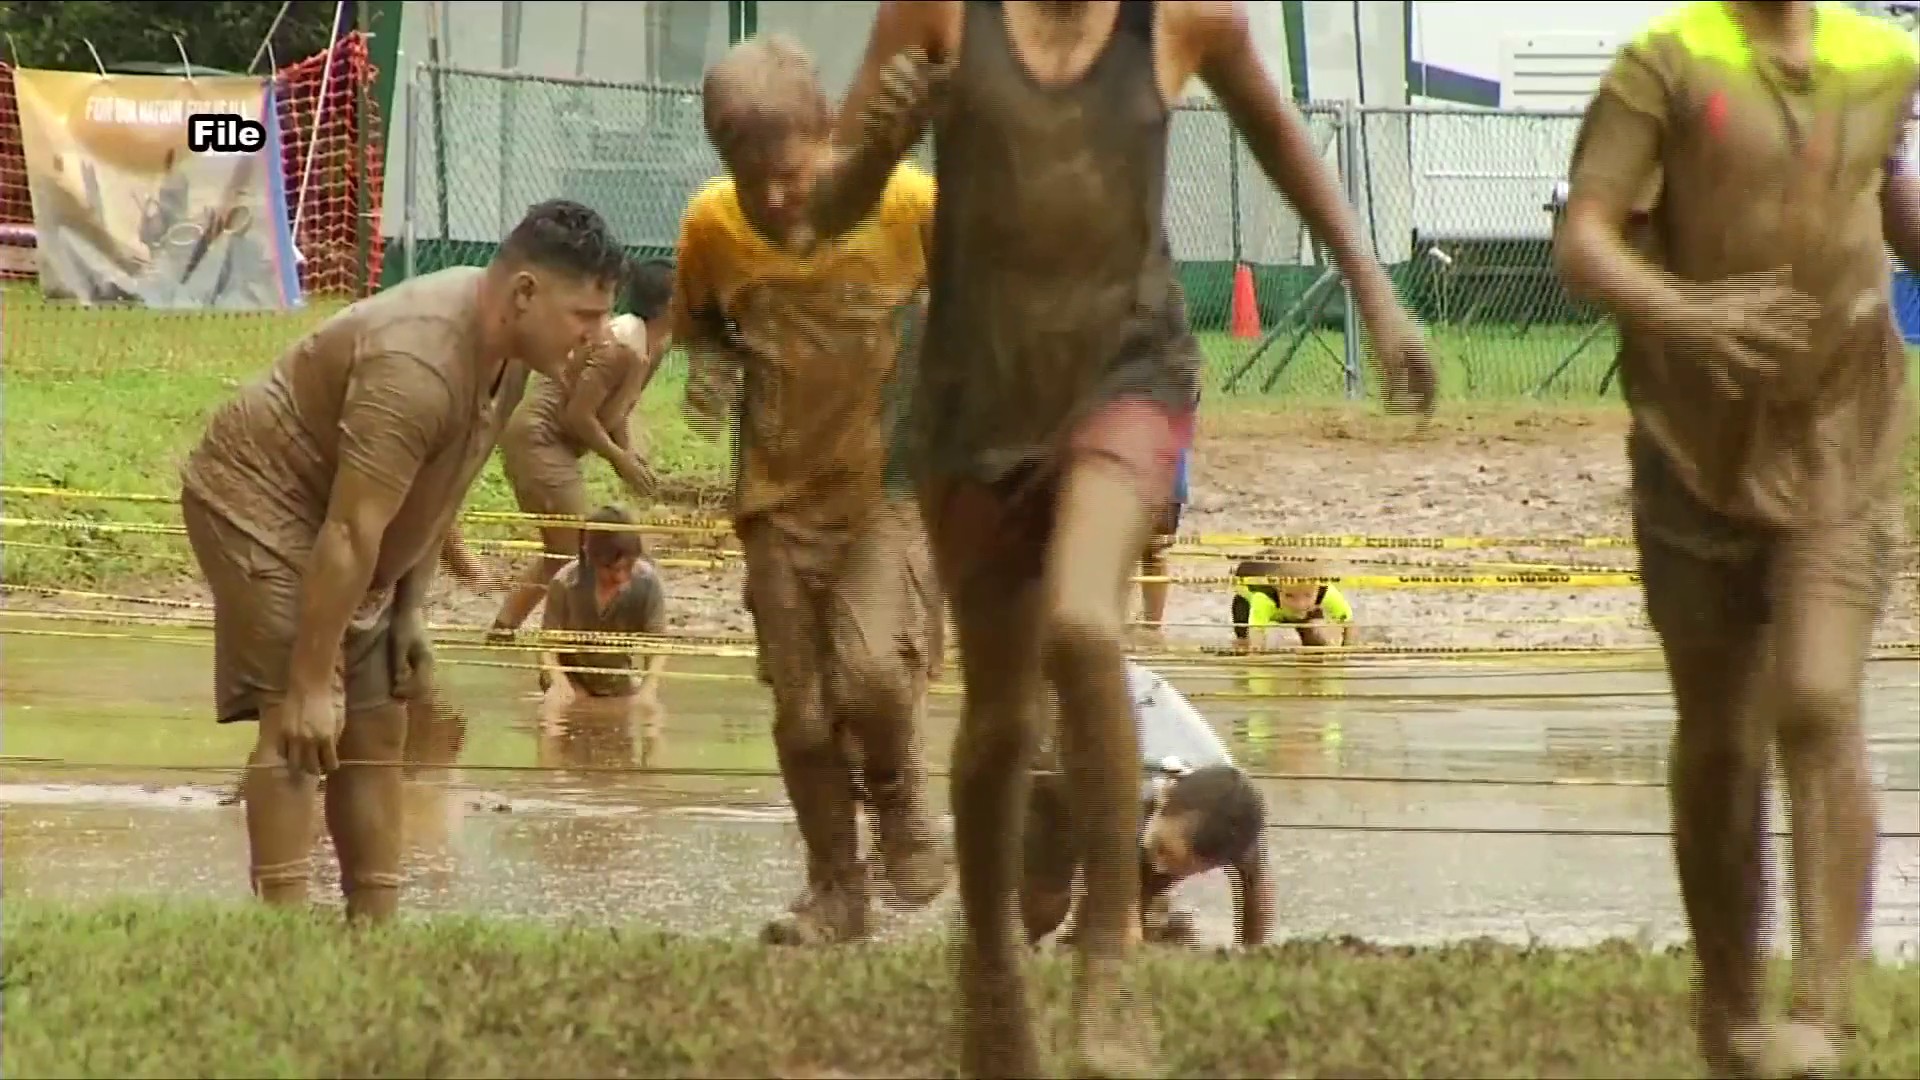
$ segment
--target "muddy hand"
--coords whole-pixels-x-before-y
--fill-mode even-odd
[[[1813,327],[1820,313],[1818,302],[1792,286],[1790,269],[1784,267],[1688,287],[1690,307],[1680,335],[1683,346],[1694,349],[1716,386],[1725,395],[1736,400],[1779,373],[1779,359],[1808,351]]]
[[[433,656],[423,617],[418,611],[395,614],[388,642],[390,667],[393,677],[393,693],[396,698],[405,701],[423,698],[430,692],[433,682]]]
[[[1433,363],[1420,328],[1406,312],[1396,306],[1392,311],[1367,320],[1367,326],[1376,363],[1382,373],[1387,409],[1397,413],[1412,412],[1424,418],[1432,416],[1436,392],[1436,377]]]
[[[281,736],[281,754],[291,775],[321,776],[338,769],[337,745],[341,724],[330,689],[316,692],[302,693],[291,697],[285,702]]]
[[[657,491],[659,486],[658,478],[647,463],[636,456],[629,455],[621,474],[622,479],[630,490],[638,497],[649,500]]]

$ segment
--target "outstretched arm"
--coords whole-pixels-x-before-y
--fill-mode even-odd
[[[608,398],[620,389],[623,381],[625,364],[590,355],[582,368],[567,398],[562,424],[570,436],[606,461],[637,496],[649,498],[657,486],[657,480],[641,460],[622,445],[622,441],[601,422],[600,413]],[[626,349],[617,343],[603,342],[594,344],[593,349]],[[636,362],[636,358],[628,357],[627,362]]]
[[[809,217],[818,238],[833,239],[854,228],[874,212],[895,169],[923,136],[946,67],[929,61],[925,14],[919,11],[936,5],[886,2],[879,4],[870,38],[859,69],[840,108],[835,135],[836,150],[813,187]]]
[[[1357,219],[1333,173],[1324,163],[1301,113],[1280,94],[1255,50],[1244,6],[1237,3],[1208,4],[1205,17],[1197,17],[1199,44],[1197,73],[1232,119],[1265,174],[1286,197],[1316,238],[1329,249],[1370,326],[1376,326],[1376,316],[1397,315],[1400,308],[1387,275],[1363,244]]]
[[[380,354],[361,361],[347,390],[340,417],[340,461],[327,509],[303,577],[289,675],[293,697],[328,692],[347,626],[371,584],[385,534],[436,442],[452,404],[444,385],[423,361],[406,354]],[[402,581],[395,604],[401,611],[416,600],[414,582]]]
[[[1237,940],[1244,947],[1256,947],[1265,943],[1271,931],[1274,904],[1264,836],[1227,869],[1233,888]]]

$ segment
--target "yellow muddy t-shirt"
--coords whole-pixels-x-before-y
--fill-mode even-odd
[[[683,342],[693,338],[692,313],[715,308],[737,328],[736,342],[745,358],[735,520],[767,514],[821,528],[858,521],[878,503],[889,439],[882,423],[885,397],[899,355],[898,315],[924,286],[935,195],[934,180],[911,164],[901,164],[891,179],[875,214],[852,232],[803,256],[769,244],[747,221],[730,176],[714,180],[693,198],[684,214],[678,257],[675,336]],[[688,402],[697,401],[705,384],[730,378],[723,357],[689,355]]]

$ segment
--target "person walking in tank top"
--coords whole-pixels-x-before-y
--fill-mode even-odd
[[[1086,885],[1077,932],[1075,1069],[1085,1075],[1134,1075],[1154,1068],[1156,1039],[1130,996],[1123,965],[1138,935],[1138,746],[1122,668],[1128,580],[1189,441],[1200,389],[1198,347],[1189,329],[1163,220],[1170,110],[1196,74],[1213,90],[1267,173],[1335,256],[1363,314],[1391,405],[1431,410],[1434,376],[1419,330],[1360,241],[1354,218],[1296,111],[1284,101],[1256,56],[1242,4],[1221,2],[881,2],[862,64],[838,117],[837,150],[804,180],[809,223],[819,238],[840,237],[871,214],[895,165],[932,125],[938,182],[927,319],[904,452],[909,456],[943,591],[950,598],[960,638],[966,696],[953,759],[953,797],[962,916],[958,974],[963,1004],[963,1069],[975,1076],[1036,1076],[1040,1067],[1019,966],[1023,935],[1009,900],[1020,877],[1020,832],[1045,684],[1054,687]]]

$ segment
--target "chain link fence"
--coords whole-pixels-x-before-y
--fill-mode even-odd
[[[566,197],[595,207],[636,254],[672,254],[686,201],[722,169],[704,134],[699,91],[686,87],[534,77],[440,66],[421,66],[410,81],[405,256],[411,274],[451,265],[484,263],[527,206],[544,198]],[[1168,227],[1215,385],[1246,391],[1335,400],[1344,395],[1349,379],[1342,330],[1345,302],[1294,212],[1264,178],[1221,111],[1191,105],[1176,114],[1169,153]],[[1248,264],[1267,335],[1233,336],[1236,267]],[[1305,110],[1315,139],[1331,166],[1342,165],[1341,107],[1315,105]]]

